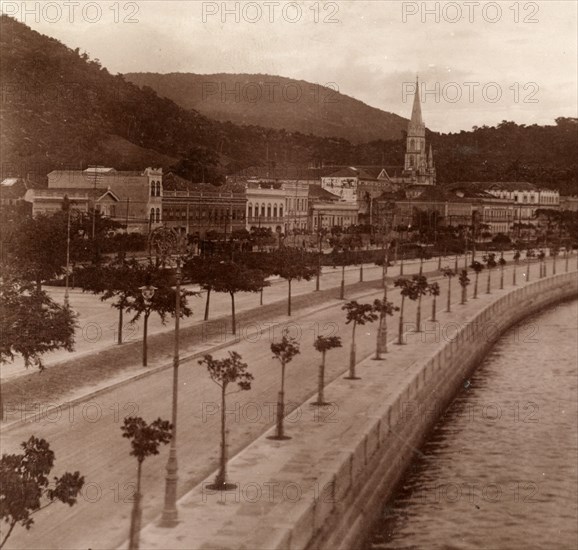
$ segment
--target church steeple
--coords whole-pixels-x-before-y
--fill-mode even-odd
[[[416,77],[415,91],[412,110],[411,119],[408,126],[404,173],[414,183],[435,185],[435,171],[433,163],[433,154],[430,145],[429,154],[426,151],[426,133],[425,124],[422,117],[421,104],[421,100],[419,90],[419,79]]]
[[[420,78],[416,77],[416,85],[411,118],[410,124],[410,128],[412,127],[417,129],[424,126],[421,109],[421,103],[419,91],[419,79]]]

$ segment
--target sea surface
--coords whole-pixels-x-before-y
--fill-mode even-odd
[[[574,550],[578,548],[578,300],[560,304],[527,319],[503,335],[491,350],[432,431],[422,450],[423,455],[415,459],[393,498],[383,504],[382,515],[365,543],[365,550],[392,549],[457,549],[520,550],[541,549]]]

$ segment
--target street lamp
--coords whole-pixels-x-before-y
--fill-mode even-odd
[[[149,284],[144,286],[139,287],[146,306],[149,307],[154,296],[155,292],[158,288]],[[145,312],[144,324],[143,331],[143,366],[146,367],[148,359],[147,332],[148,312]]]
[[[181,268],[181,256],[184,252],[185,246],[184,235],[178,233],[172,229],[165,227],[161,227],[154,230],[151,236],[151,247],[155,248],[162,261],[176,253],[176,266],[175,277],[176,281],[175,296],[175,329],[173,363],[172,414],[172,435],[170,444],[169,455],[166,467],[165,490],[164,505],[160,523],[160,527],[174,527],[178,520],[178,513],[176,505],[177,495],[178,468],[177,453],[178,388],[178,371],[180,360],[179,351],[180,343],[180,316],[181,282],[182,275]]]

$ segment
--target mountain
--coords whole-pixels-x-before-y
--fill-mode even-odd
[[[305,81],[264,74],[213,74],[171,73],[167,74],[147,73],[127,73],[124,78],[139,86],[147,86],[186,109],[196,110],[208,117],[224,122],[228,121],[240,125],[255,125],[320,136],[343,138],[355,144],[378,140],[400,139],[407,128],[408,120],[395,114],[383,111],[337,91],[337,86],[323,86]]]
[[[193,109],[184,109],[169,99],[161,97],[148,86],[140,87],[129,82],[121,75],[112,75],[96,59],[92,60],[79,48],[71,49],[57,40],[41,34],[3,14],[0,18],[0,78],[3,84],[3,95],[0,114],[1,149],[4,175],[28,175],[42,183],[50,170],[71,168],[78,169],[94,164],[114,166],[118,169],[138,169],[150,165],[176,169],[192,179],[203,178],[216,182],[223,180],[224,174],[249,165],[263,163],[268,156],[270,162],[307,163],[321,158],[333,163],[354,161],[353,148],[348,141],[337,138],[325,138],[254,126],[242,126],[210,119]]]
[[[195,109],[184,108],[145,85],[141,88],[123,76],[110,74],[97,59],[91,60],[87,54],[37,32],[7,16],[0,16],[0,79],[2,83],[2,101],[0,105],[0,157],[2,161],[2,177],[27,175],[41,184],[50,170],[70,168],[79,169],[92,164],[113,166],[120,170],[155,166],[173,170],[180,175],[198,181],[221,182],[225,175],[251,165],[310,165],[398,165],[403,163],[405,148],[404,139],[383,139],[381,123],[375,125],[382,139],[355,144],[342,137],[327,137],[269,126],[281,123],[265,117],[260,125],[243,125],[211,119]],[[567,194],[578,194],[577,179],[578,122],[571,118],[559,118],[553,126],[527,126],[505,121],[495,127],[483,127],[451,134],[427,133],[433,147],[439,182],[472,181],[506,181],[523,180],[556,188]],[[312,120],[311,111],[319,107],[304,100],[293,113],[298,120]],[[333,104],[327,113],[335,111],[332,124],[349,120]],[[205,81],[205,97],[215,100],[209,92],[214,91]],[[264,105],[275,113],[279,105]],[[362,110],[371,108],[357,102]],[[299,114],[307,104],[306,115]]]

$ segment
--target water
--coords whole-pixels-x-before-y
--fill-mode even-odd
[[[578,302],[574,301],[549,309],[513,328],[498,341],[435,428],[423,449],[424,456],[414,461],[396,495],[384,505],[382,516],[365,545],[365,550],[389,549],[489,549],[540,549],[575,550],[578,546],[578,453],[577,368]]]

